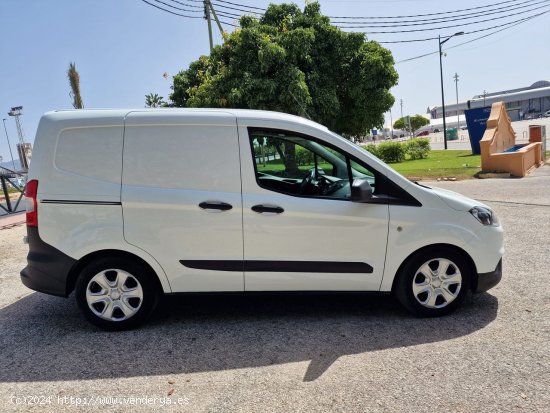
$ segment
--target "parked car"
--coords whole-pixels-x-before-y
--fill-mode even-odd
[[[442,131],[438,128],[434,128],[433,131],[433,133],[438,133]]]
[[[429,131],[426,130],[424,131],[419,132],[415,135],[418,137],[423,136],[427,136],[429,135]]]
[[[549,110],[545,112],[544,112],[543,116],[546,117],[550,117],[550,110]]]
[[[408,311],[421,316],[441,316],[456,309],[469,291],[485,291],[500,282],[504,233],[494,212],[486,205],[456,193],[413,183],[365,150],[312,121],[282,113],[226,109],[141,109],[133,110],[85,110],[50,112],[41,117],[26,189],[28,264],[21,272],[22,283],[35,291],[66,297],[72,292],[81,311],[90,322],[109,331],[136,327],[151,314],[163,294],[288,292],[293,291],[336,292],[370,291],[393,294]],[[279,156],[267,162],[263,156],[266,139]],[[279,155],[291,150],[300,155],[301,164]]]

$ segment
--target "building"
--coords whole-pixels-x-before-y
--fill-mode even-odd
[[[451,122],[456,123],[457,115],[462,115],[466,109],[490,106],[495,102],[504,101],[509,115],[512,121],[527,119],[532,117],[536,117],[546,111],[550,110],[550,82],[546,81],[538,81],[527,87],[478,95],[464,102],[446,104],[445,107],[446,118],[452,117]],[[436,123],[442,123],[443,110],[441,106],[429,107],[427,112]],[[440,122],[435,121],[440,118]]]

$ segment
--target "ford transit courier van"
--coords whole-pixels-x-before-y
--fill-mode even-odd
[[[79,306],[88,321],[108,330],[134,327],[146,319],[163,294],[203,292],[366,291],[393,292],[401,304],[412,313],[423,316],[439,316],[456,309],[468,291],[485,291],[500,282],[503,232],[495,214],[488,206],[453,192],[431,188],[410,182],[371,154],[316,123],[286,114],[251,110],[181,109],[87,110],[49,112],[42,117],[38,128],[26,191],[29,254],[27,266],[21,272],[22,283],[36,291],[66,297],[73,291]]]

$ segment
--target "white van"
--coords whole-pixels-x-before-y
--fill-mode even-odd
[[[116,330],[137,326],[152,312],[162,294],[203,292],[370,291],[394,293],[404,307],[416,315],[439,316],[456,309],[468,291],[483,292],[500,282],[503,232],[493,211],[481,203],[449,191],[430,188],[409,181],[363,149],[314,122],[286,114],[253,110],[181,109],[142,109],[138,110],[86,110],[49,112],[42,117],[38,128],[27,186],[28,265],[21,273],[23,284],[37,291],[67,297],[74,289],[77,303],[88,320],[102,328]]]

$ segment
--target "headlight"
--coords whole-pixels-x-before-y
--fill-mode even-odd
[[[492,210],[481,206],[477,206],[472,208],[469,212],[482,224],[486,226],[498,226],[500,225],[499,221],[497,217]]]

